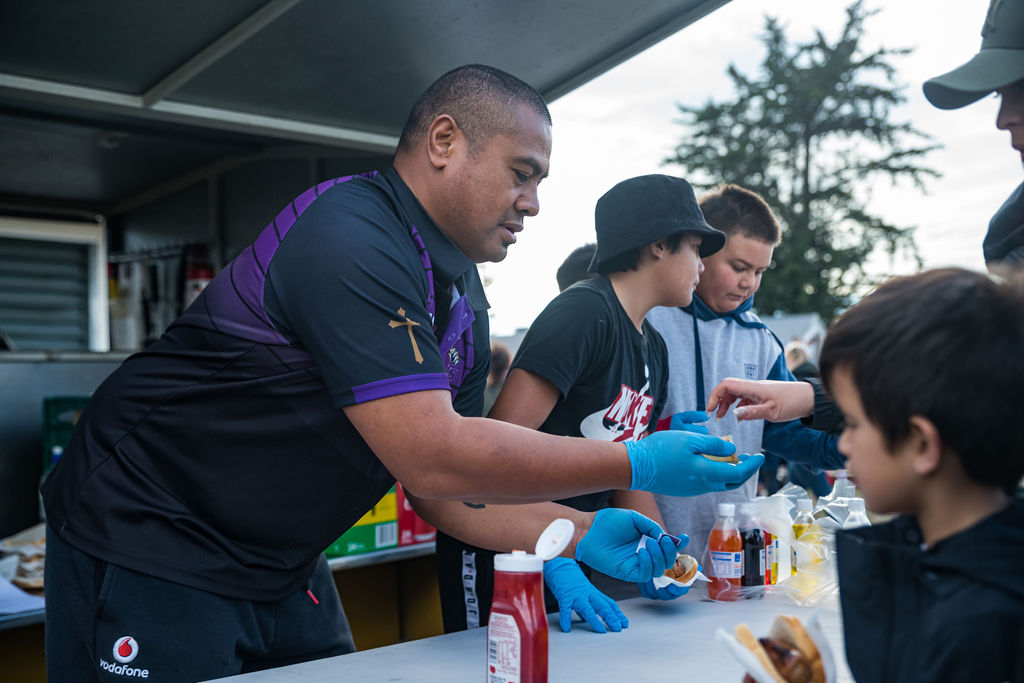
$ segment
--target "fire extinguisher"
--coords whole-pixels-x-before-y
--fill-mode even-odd
[[[214,276],[213,268],[209,260],[206,246],[197,245],[189,248],[186,257],[183,300],[182,310],[186,309],[192,304]]]

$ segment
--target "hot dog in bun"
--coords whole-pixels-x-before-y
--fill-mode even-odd
[[[674,565],[665,571],[664,575],[683,584],[688,584],[698,571],[698,562],[694,557],[683,554],[679,554]]]
[[[822,657],[816,645],[800,621],[795,616],[781,615],[776,617],[767,637],[755,638],[746,624],[740,624],[735,627],[735,635],[738,642],[752,652],[756,658],[777,683],[825,683],[826,679]],[[748,674],[743,680],[753,683],[756,679]]]

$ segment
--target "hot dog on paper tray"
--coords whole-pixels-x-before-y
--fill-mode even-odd
[[[747,671],[743,683],[834,683],[836,675],[831,651],[813,616],[804,624],[797,617],[789,615],[779,615],[774,620],[766,637],[756,638],[745,623],[736,625],[733,635],[720,628],[716,633],[716,639],[726,646]]]

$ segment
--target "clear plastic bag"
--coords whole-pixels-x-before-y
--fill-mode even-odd
[[[814,513],[815,520],[797,539],[791,526],[779,529],[780,538],[779,551],[779,580],[771,587],[773,592],[785,596],[801,606],[815,606],[833,594],[839,588],[836,572],[835,531],[841,526],[830,516],[842,509],[845,519],[847,505],[845,501],[835,507],[821,506]],[[786,523],[791,524],[798,499],[810,499],[804,489],[794,485],[788,485],[766,500],[780,499],[778,503],[774,503],[776,510],[786,508]],[[792,566],[794,557],[796,566],[795,573]],[[777,518],[776,523],[783,521]]]

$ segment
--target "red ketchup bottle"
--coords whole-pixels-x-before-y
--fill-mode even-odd
[[[518,551],[496,555],[494,559],[494,590],[487,630],[487,683],[546,683],[548,679],[548,624],[544,604],[543,577],[543,562],[560,554],[574,535],[574,524],[567,519],[557,519],[546,528],[538,541],[535,554]]]

